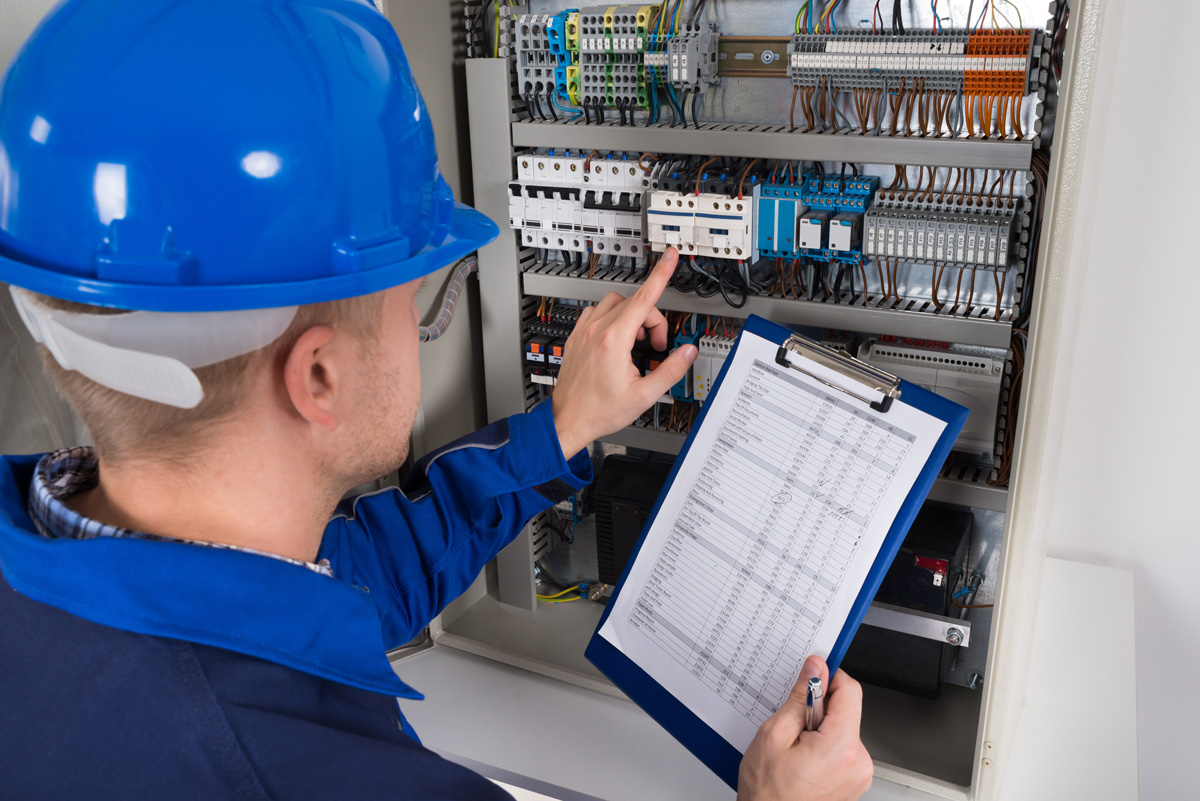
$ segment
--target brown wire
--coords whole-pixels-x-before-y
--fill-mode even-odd
[[[795,117],[794,119],[796,104],[797,94],[800,88],[798,83],[794,88],[791,102],[790,121],[790,131],[793,132],[796,130]]]
[[[995,320],[999,321],[1001,316],[1001,304],[1003,297],[1004,290],[1007,278],[1007,270],[1001,275],[1000,269],[994,269],[993,274],[997,290],[997,298],[995,314]]]
[[[759,162],[760,158],[754,158],[742,172],[738,187],[738,198],[742,200],[743,196],[744,183],[746,176],[754,166]]]
[[[696,182],[695,195],[699,196],[700,190],[701,180],[705,170],[708,166],[715,162],[718,158],[716,155],[703,163],[697,173]]]

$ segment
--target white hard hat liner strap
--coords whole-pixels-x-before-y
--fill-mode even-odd
[[[255,351],[270,344],[286,330],[294,318],[298,306],[234,311],[162,313],[138,311],[114,315],[82,314],[48,308],[27,291],[14,286],[9,288],[19,313],[35,340],[44,345],[64,369],[77,371],[96,382],[123,393],[182,408],[194,408],[203,398],[203,390],[193,370]]]

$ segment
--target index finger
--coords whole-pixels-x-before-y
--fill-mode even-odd
[[[827,696],[825,717],[821,727],[821,732],[839,735],[848,735],[858,739],[862,712],[862,689],[859,683],[839,669],[833,676],[829,683],[829,691]]]
[[[678,263],[678,252],[673,248],[668,248],[644,282],[624,303],[618,318],[622,325],[632,330],[642,327],[669,283]]]

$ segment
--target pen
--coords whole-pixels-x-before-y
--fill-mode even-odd
[[[822,683],[819,677],[814,676],[808,680],[806,697],[805,731],[817,731],[823,719],[824,709]]]

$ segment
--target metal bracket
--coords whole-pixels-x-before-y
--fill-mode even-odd
[[[863,624],[942,642],[959,647],[969,647],[971,627],[970,621],[918,611],[882,603],[872,603],[863,618]]]

